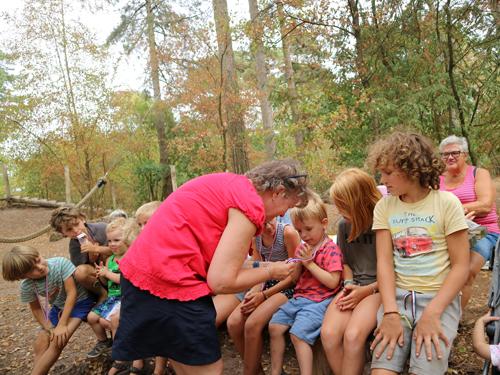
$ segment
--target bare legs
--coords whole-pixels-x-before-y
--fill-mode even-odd
[[[286,325],[278,324],[269,324],[269,330],[271,345],[270,343],[271,363],[271,375],[281,375],[286,344],[285,339],[285,335],[290,327]]]
[[[239,306],[235,309],[228,319],[228,331],[234,343],[236,348],[244,360],[244,375],[264,374],[260,362],[263,348],[263,340],[262,333],[272,316],[278,309],[283,304],[288,300],[283,293],[276,293],[262,303],[248,316],[242,314]]]
[[[59,357],[67,342],[62,347],[58,347],[56,340],[51,340],[47,332],[41,331],[35,340],[34,347],[35,358],[34,365],[31,375],[46,375]],[[68,341],[81,323],[81,320],[77,318],[70,318],[68,324]]]
[[[107,293],[100,283],[96,277],[96,272],[94,267],[88,264],[78,265],[74,273],[74,277],[78,284],[79,283],[86,289],[98,297],[97,303],[103,302],[107,297]]]
[[[464,310],[471,296],[472,292],[472,286],[477,275],[486,261],[480,254],[474,251],[471,251],[470,256],[470,272],[469,277],[465,285],[462,289],[462,294],[461,303],[462,311]]]
[[[223,371],[223,363],[221,359],[211,364],[200,366],[193,366],[182,364],[173,360],[170,360],[171,364],[177,375],[222,375]]]
[[[216,327],[219,327],[230,315],[240,303],[239,299],[233,294],[221,294],[213,297],[213,301],[216,312]]]
[[[362,374],[365,362],[365,347],[367,338],[376,326],[376,314],[381,302],[379,293],[365,297],[352,311],[341,311],[333,301],[326,312],[321,332],[321,337],[326,356],[331,368],[335,375],[357,375]]]

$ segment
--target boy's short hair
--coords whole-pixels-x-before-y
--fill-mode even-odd
[[[128,248],[135,240],[141,231],[141,229],[137,223],[136,220],[132,219],[128,219],[124,222],[123,227],[123,242],[127,247]]]
[[[59,207],[52,212],[50,222],[51,227],[56,231],[61,233],[64,226],[66,228],[75,226],[78,220],[86,220],[86,215],[77,208],[71,207]]]
[[[315,219],[321,221],[328,218],[327,213],[326,206],[319,195],[315,192],[309,191],[308,194],[308,202],[306,206],[302,208],[295,207],[290,210],[290,216],[293,222],[298,221],[302,222],[309,219]]]
[[[440,176],[444,170],[444,164],[432,143],[428,138],[420,134],[416,133],[396,131],[386,137],[379,140],[371,147],[367,160],[367,164],[373,172],[387,167],[392,166],[400,170],[410,177],[417,179],[422,187],[429,187],[435,190],[439,190],[440,180]]]
[[[30,246],[22,245],[17,245],[12,248],[3,256],[2,263],[2,275],[5,281],[16,281],[25,278],[25,275],[32,271],[40,255],[37,249]]]
[[[129,220],[122,217],[119,217],[110,222],[106,227],[106,233],[109,233],[116,230],[123,230],[125,223]]]
[[[151,217],[161,204],[163,202],[159,201],[153,201],[146,203],[141,206],[136,210],[135,215],[136,218],[141,215],[144,215],[148,217],[148,218]]]

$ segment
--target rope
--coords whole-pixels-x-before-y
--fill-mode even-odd
[[[47,225],[47,226],[34,233],[22,237],[8,238],[0,237],[0,243],[16,243],[25,242],[31,240],[40,236],[47,232],[51,229],[51,225]],[[118,162],[116,162],[105,174],[103,177],[99,178],[95,186],[75,205],[76,208],[80,207],[85,204],[96,191],[103,187],[106,183],[106,178],[109,173],[114,167]]]

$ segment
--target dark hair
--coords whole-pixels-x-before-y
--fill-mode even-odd
[[[70,227],[75,226],[78,220],[85,220],[86,218],[85,214],[81,212],[78,208],[70,207],[61,207],[54,210],[51,215],[50,224],[53,229],[58,232],[62,232],[63,227]]]
[[[418,179],[419,183],[422,187],[429,187],[438,191],[440,182],[439,177],[442,173],[444,169],[444,165],[430,140],[426,137],[417,133],[413,133],[396,131],[388,136],[377,141],[370,149],[367,160],[367,164],[373,172],[390,166],[394,166],[409,176]]]

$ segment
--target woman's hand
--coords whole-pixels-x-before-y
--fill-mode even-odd
[[[449,345],[449,340],[445,335],[442,328],[439,315],[427,313],[424,311],[414,330],[413,337],[416,342],[416,350],[415,352],[417,357],[420,355],[423,343],[427,360],[432,360],[432,345],[434,345],[437,356],[438,359],[442,359],[443,355],[439,341],[442,340],[447,348]]]
[[[339,307],[340,311],[347,310],[351,310],[355,308],[359,303],[363,299],[371,293],[366,293],[366,288],[358,285],[350,284],[344,287],[340,294],[341,295],[336,302]]]
[[[281,262],[274,262],[266,264],[270,277],[269,279],[282,280],[291,275],[294,270],[296,266],[295,264],[291,263],[287,263],[283,261],[279,261]]]
[[[240,308],[242,313],[242,314],[247,315],[251,314],[262,302],[264,302],[265,298],[262,291],[249,291],[245,296],[242,304]]]
[[[377,359],[381,356],[385,349],[388,347],[387,354],[387,359],[391,360],[397,343],[401,347],[403,346],[404,342],[403,328],[399,312],[393,313],[384,316],[380,325],[375,331],[375,338],[370,347],[370,350],[378,349],[373,353]]]

